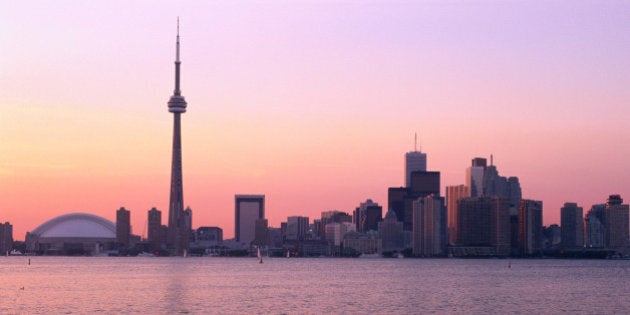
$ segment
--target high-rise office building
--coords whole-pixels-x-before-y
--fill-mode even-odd
[[[13,249],[14,242],[13,237],[13,227],[8,221],[3,224],[0,223],[0,252],[3,256],[4,255]]]
[[[332,210],[330,211],[321,211],[321,218],[319,221],[320,226],[316,229],[319,230],[321,234],[316,234],[321,237],[325,238],[326,225],[330,223],[341,223],[348,222],[350,223],[354,221],[351,215],[345,212],[340,211],[336,210]]]
[[[444,198],[433,195],[419,198],[413,202],[413,224],[412,251],[415,256],[431,257],[432,256],[440,256],[446,254],[447,236],[446,207],[444,202]]]
[[[522,254],[529,255],[540,254],[542,250],[542,241],[543,237],[542,232],[542,211],[543,213],[542,201],[537,201],[524,199],[519,202],[518,226],[519,224],[519,245]]]
[[[464,198],[460,199],[458,210],[457,229],[457,234],[456,245],[461,246],[490,246],[493,242],[491,238],[491,223],[492,219],[491,202],[490,198],[476,197]]]
[[[116,239],[118,244],[125,249],[129,247],[130,243],[131,226],[130,223],[130,212],[123,207],[116,211]]]
[[[472,161],[472,166],[466,169],[466,185],[470,190],[470,197],[478,197],[483,196],[483,180],[485,168],[487,163],[485,158],[474,158]]]
[[[287,218],[286,240],[302,241],[305,240],[307,233],[309,229],[309,218],[300,216],[291,216]]]
[[[319,219],[314,219],[313,222],[310,227],[315,237],[319,238],[323,238],[324,234],[322,222],[321,218]]]
[[[387,213],[383,221],[378,223],[378,233],[382,240],[382,249],[384,252],[395,251],[399,251],[404,249],[404,232],[403,222],[399,221],[395,212],[391,210],[387,212]]]
[[[448,238],[449,244],[455,244],[456,242],[458,230],[457,231],[458,209],[458,204],[461,199],[464,198],[470,197],[470,190],[468,186],[462,185],[456,186],[446,186],[446,194],[448,226]]]
[[[427,157],[425,153],[418,151],[417,146],[417,134],[415,137],[414,151],[408,152],[405,155],[405,187],[411,187],[411,173],[415,171],[427,171]]]
[[[355,210],[353,218],[357,227],[357,231],[363,233],[367,232],[371,230],[376,231],[378,228],[378,222],[382,221],[382,207],[378,203],[374,203],[370,198],[361,204]]]
[[[408,192],[409,189],[406,187],[389,187],[388,190],[388,212],[391,211],[396,215],[398,221],[404,222],[405,218],[405,211],[407,208],[411,209],[411,206],[407,207],[407,202],[410,206],[413,199],[408,197],[409,193]]]
[[[584,227],[583,208],[578,206],[577,203],[566,202],[561,209],[561,240],[562,248],[567,249],[578,249],[584,247]]]
[[[491,155],[491,165],[484,168],[482,183],[482,195],[486,197],[500,197],[508,199],[510,206],[515,209],[515,214],[518,213],[516,209],[521,199],[521,190],[519,180],[517,177],[506,177],[500,176],[496,166],[493,163],[493,159]]]
[[[169,112],[173,113],[174,121],[172,159],[169,209],[168,232],[167,238],[170,252],[174,255],[182,255],[188,250],[190,230],[186,225],[184,212],[183,189],[182,155],[181,136],[181,114],[186,112],[187,103],[181,93],[180,86],[180,64],[179,19],[178,21],[176,43],[175,78],[175,87],[173,95],[169,98],[168,105]]]
[[[492,254],[502,256],[510,255],[510,209],[508,200],[504,198],[494,197],[472,197],[461,199],[458,207],[457,234],[456,245],[467,247],[487,247],[491,249]]]
[[[492,164],[486,167],[484,171],[482,183],[483,188],[482,189],[482,195],[488,197],[500,196],[501,197],[506,197],[508,193],[507,190],[507,179],[499,175],[497,168]]]
[[[469,195],[472,197],[496,197],[506,199],[509,206],[510,236],[510,246],[515,253],[519,251],[518,230],[518,206],[522,193],[518,177],[511,177],[507,178],[499,175],[499,172],[493,162],[493,157],[491,154],[489,167],[485,158],[473,158],[471,167],[466,170],[466,185],[469,189]],[[450,226],[449,231],[453,234],[448,238],[451,245],[458,237],[457,222],[459,215],[452,214],[449,217]],[[456,204],[451,202],[451,208],[455,210]]]
[[[156,250],[161,248],[163,244],[161,242],[163,238],[161,234],[162,218],[162,212],[154,207],[148,211],[148,241],[150,245],[151,250]]]
[[[346,233],[351,232],[356,232],[356,227],[353,223],[349,222],[343,222],[339,223],[337,222],[334,222],[326,224],[325,229],[325,239],[335,246],[340,246]]]
[[[604,222],[604,212],[606,205],[604,204],[596,204],[598,205],[593,205],[587,214],[584,221],[585,223],[585,247],[590,248],[602,248],[605,246],[604,237]]]
[[[411,173],[411,180],[410,185],[408,188],[412,195],[420,197],[431,195],[440,195],[440,172],[430,171],[415,171]]]
[[[235,240],[248,245],[255,239],[256,225],[256,220],[265,218],[265,195],[235,195]]]
[[[264,218],[260,218],[255,221],[255,225],[254,240],[251,244],[258,246],[268,246],[270,243],[270,236],[268,224],[268,220]]]
[[[520,184],[518,177],[511,177],[507,178],[507,197],[510,201],[510,205],[511,207],[515,207],[519,202],[522,198],[522,192]]]
[[[607,248],[624,253],[628,252],[629,230],[629,204],[622,204],[623,200],[620,195],[610,195],[607,201],[604,211],[604,241]]]
[[[396,215],[399,221],[403,222],[404,230],[407,231],[411,231],[413,224],[413,207],[412,205],[414,200],[430,195],[440,195],[440,172],[416,171],[411,173],[411,181],[409,187],[388,188],[388,208],[396,213]]]
[[[426,154],[416,151],[414,151],[405,153],[405,179],[406,187],[411,187],[411,173],[417,171],[426,171]]]

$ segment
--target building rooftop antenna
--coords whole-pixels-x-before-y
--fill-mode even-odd
[[[414,151],[417,151],[417,131],[414,135]]]

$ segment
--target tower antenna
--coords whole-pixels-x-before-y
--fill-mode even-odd
[[[179,40],[179,17],[177,17],[177,32],[176,49],[176,61],[179,61],[179,45],[180,47]]]
[[[417,151],[417,131],[414,135],[414,151]]]

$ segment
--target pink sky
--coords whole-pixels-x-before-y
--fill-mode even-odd
[[[630,201],[630,131],[627,124],[630,112],[630,4],[626,2],[496,2],[492,1],[344,2],[193,2],[115,1],[104,3],[77,1],[23,2],[0,2],[0,221],[12,222],[16,240],[48,219],[70,212],[89,212],[113,220],[120,205],[132,211],[133,233],[143,235],[147,212],[153,206],[163,211],[163,223],[167,219],[173,120],[165,105],[173,91],[175,20],[180,15],[182,43],[182,91],[188,102],[188,111],[183,117],[184,202],[193,209],[193,226],[222,226],[226,238],[234,236],[234,194],[266,194],[266,215],[273,227],[293,214],[318,218],[321,212],[335,209],[350,212],[368,197],[386,207],[388,187],[403,185],[403,154],[413,148],[413,132],[419,133],[422,150],[428,154],[428,169],[442,172],[442,186],[464,184],[465,169],[472,158],[493,156],[501,176],[519,176],[525,198],[544,200],[544,225],[559,223],[559,209],[565,201],[577,202],[587,210],[616,192]]]

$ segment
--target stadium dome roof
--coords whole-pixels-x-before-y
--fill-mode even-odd
[[[116,227],[114,223],[102,217],[85,213],[71,213],[56,217],[45,222],[30,233],[35,234],[42,238],[116,238]]]

